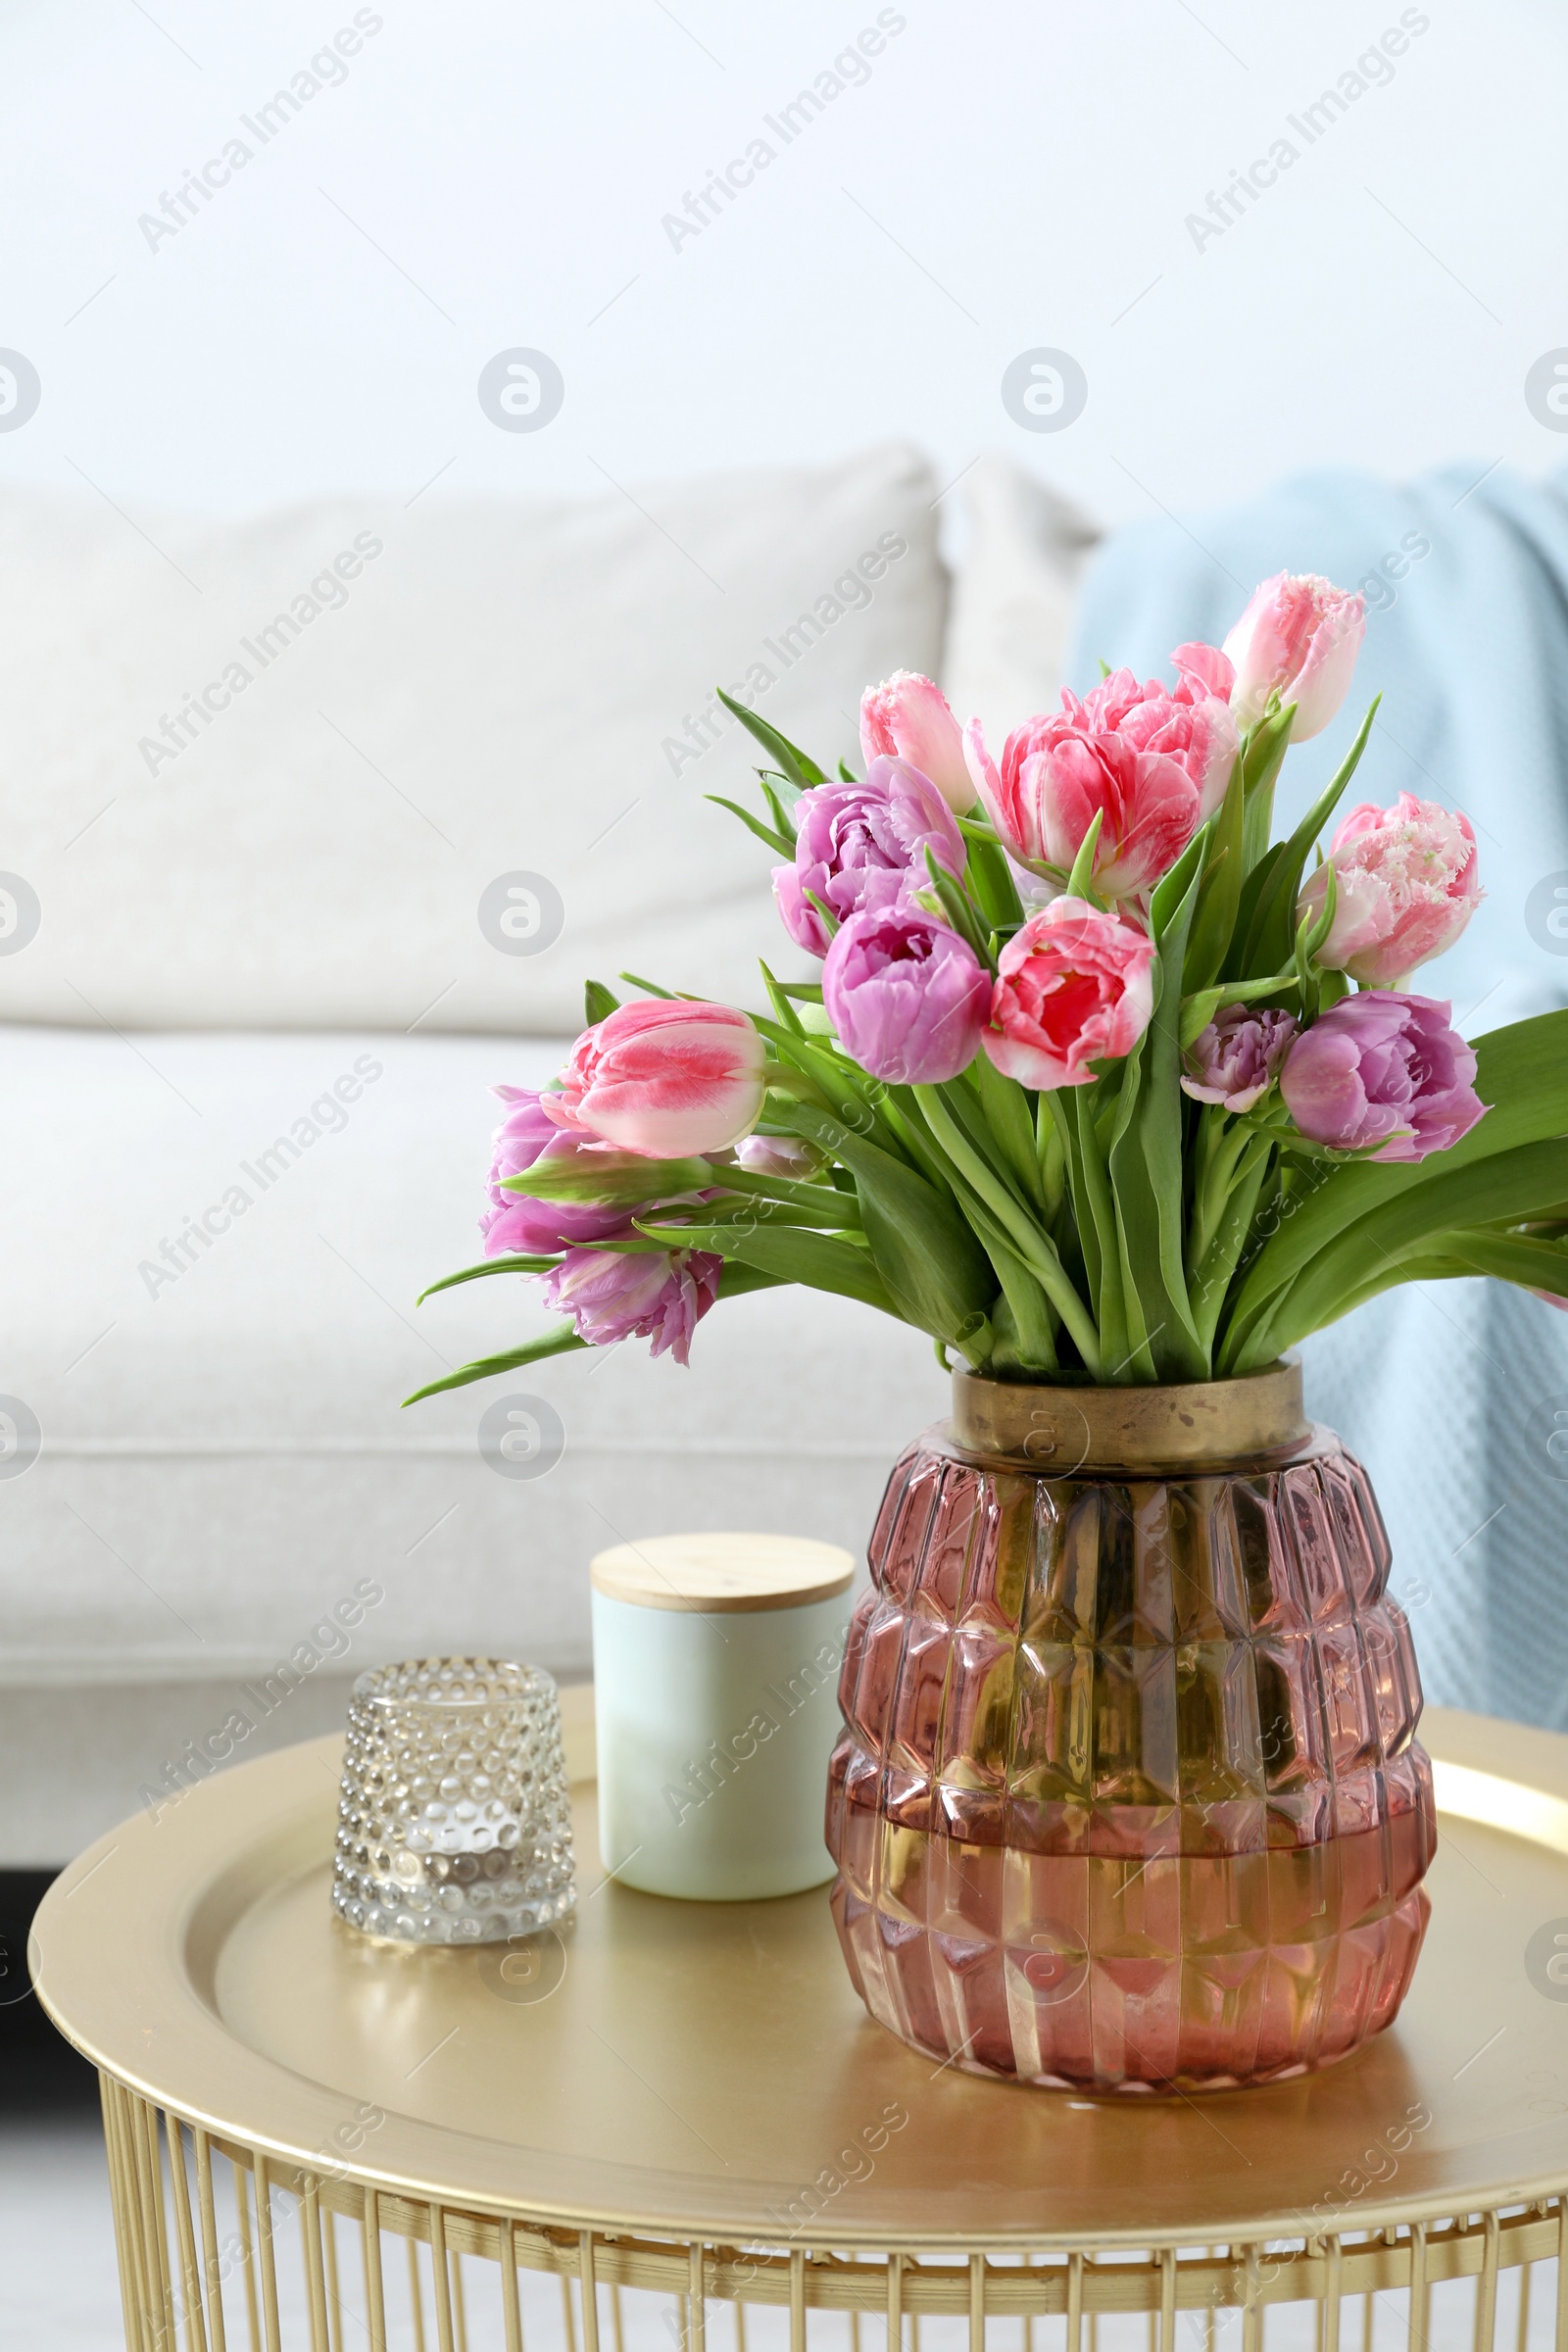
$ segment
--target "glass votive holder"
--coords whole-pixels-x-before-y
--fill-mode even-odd
[[[332,1890],[333,1909],[355,1929],[406,1942],[457,1944],[505,1940],[561,1922],[575,1906],[574,1856],[556,1682],[540,1668],[484,1658],[419,1660],[371,1668],[354,1684],[349,1713]]]

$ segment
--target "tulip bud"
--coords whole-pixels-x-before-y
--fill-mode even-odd
[[[760,1036],[745,1013],[720,1004],[679,999],[624,1005],[582,1034],[562,1076],[561,1092],[541,1096],[541,1109],[559,1127],[584,1131],[626,1152],[675,1160],[728,1148],[752,1131],[761,1111],[765,1051]]]
[[[1237,671],[1230,705],[1241,722],[1250,725],[1262,717],[1271,694],[1297,706],[1292,740],[1301,743],[1320,732],[1337,712],[1348,691],[1364,632],[1364,602],[1360,595],[1340,590],[1321,576],[1279,573],[1260,585],[1225,641],[1224,650]]]
[[[931,781],[956,813],[966,813],[976,797],[964,760],[961,730],[944,695],[932,680],[920,674],[899,670],[881,684],[863,692],[860,709],[860,742],[866,763],[882,756],[902,759]]]

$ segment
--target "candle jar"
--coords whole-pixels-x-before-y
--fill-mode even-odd
[[[838,1729],[835,1684],[846,1642],[854,1569],[852,1554],[822,1543],[752,1533],[651,1538],[605,1551],[592,1562],[600,1842],[604,1866],[621,1883],[652,1893],[705,1900],[744,1900],[791,1893],[825,1883],[834,1872],[824,1839],[823,1788]]]
[[[576,1903],[572,1840],[557,1685],[542,1669],[488,1659],[435,1659],[376,1667],[358,1677],[351,1698],[332,1891],[333,1909],[354,1928],[408,1942],[452,1944],[497,1941],[551,1926],[568,1916]]]

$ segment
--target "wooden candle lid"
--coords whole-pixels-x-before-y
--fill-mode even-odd
[[[591,1563],[592,1587],[611,1597],[639,1606],[703,1613],[794,1608],[846,1592],[856,1574],[853,1554],[838,1546],[806,1539],[765,1534],[718,1532],[656,1537],[620,1544],[598,1554]]]

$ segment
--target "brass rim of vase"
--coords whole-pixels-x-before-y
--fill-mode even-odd
[[[1289,1356],[1247,1376],[1201,1383],[1126,1386],[1067,1386],[1002,1378],[954,1369],[952,1438],[959,1453],[1057,1477],[1098,1472],[1213,1469],[1253,1460],[1268,1462],[1298,1451],[1311,1432],[1303,1410],[1300,1362]]]

